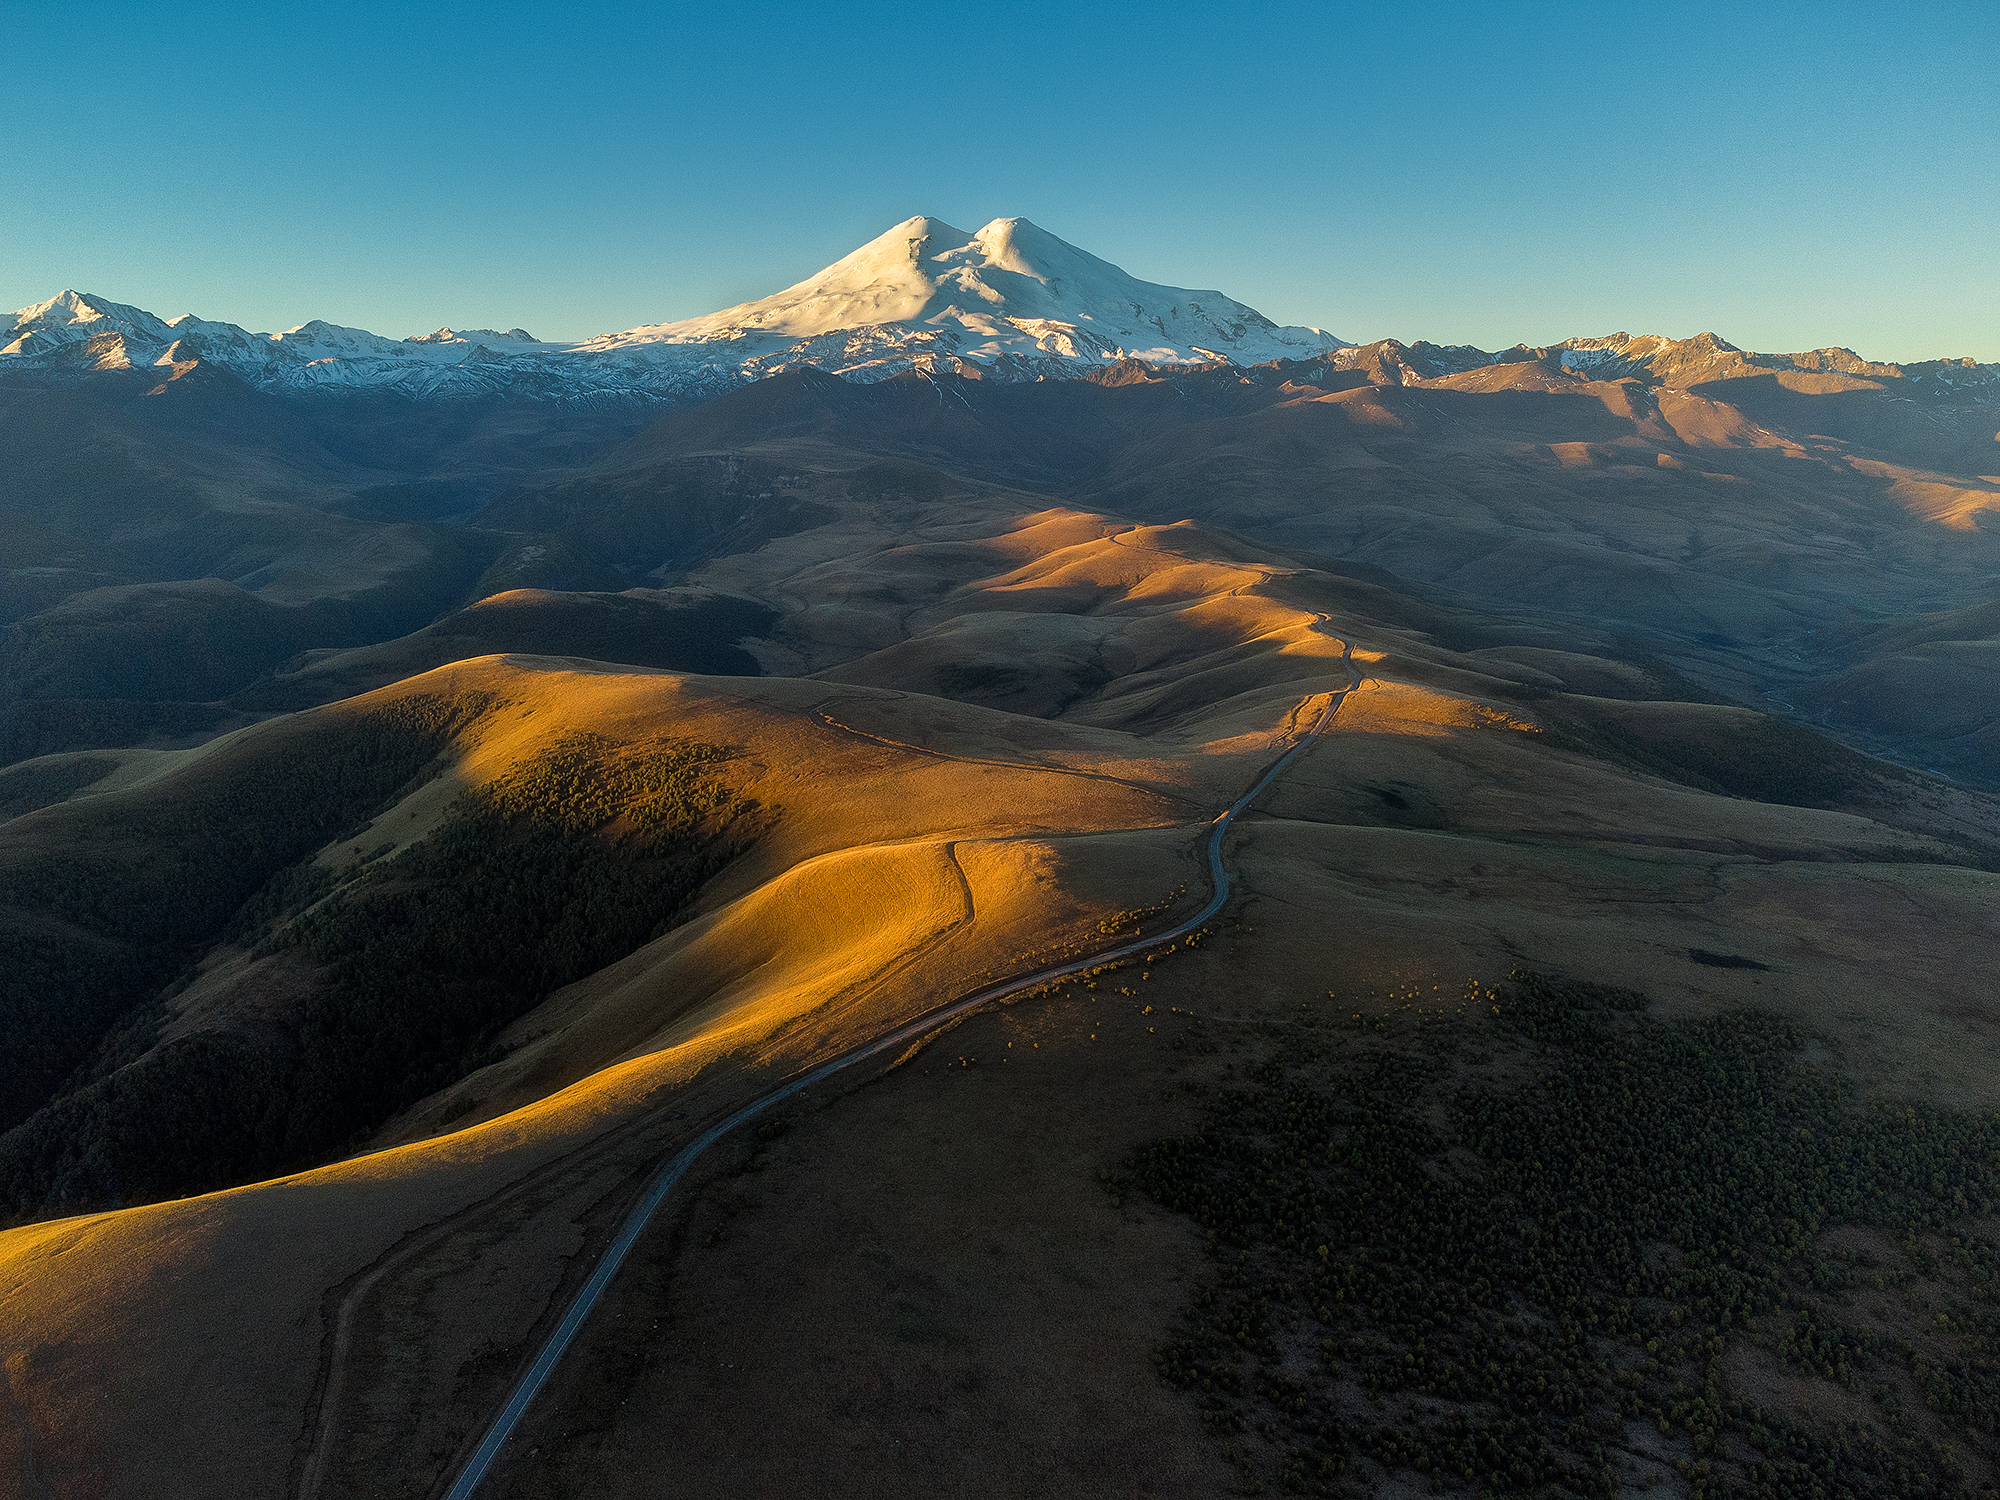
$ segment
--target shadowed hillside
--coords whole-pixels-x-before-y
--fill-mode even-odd
[[[363,395],[330,403],[295,403],[252,389],[225,369],[196,365],[0,379],[0,624],[0,762],[81,748],[190,743],[247,721],[227,700],[302,651],[364,645],[403,635],[495,590],[480,584],[510,547],[510,538],[461,524],[490,496],[530,475],[560,474],[639,423],[638,411],[529,409],[492,401],[430,405]]]
[[[986,483],[870,489],[836,467],[810,479],[832,519],[700,569],[697,583],[774,610],[750,646],[778,676],[707,678],[533,656],[467,660],[189,752],[97,752],[117,763],[59,803],[1,826],[21,940],[62,930],[61,951],[153,974],[49,1061],[25,1122],[0,1141],[21,1208],[124,1189],[137,1197],[324,1161],[280,1182],[13,1230],[0,1239],[21,1331],[5,1355],[41,1464],[86,1485],[216,1452],[190,1486],[423,1494],[438,1482],[661,1153],[766,1086],[986,981],[1093,949],[1200,901],[1208,823],[1358,670],[1363,682],[1228,844],[1240,891],[1200,944],[1060,986],[929,1042],[871,1089],[825,1084],[774,1133],[704,1166],[688,1235],[649,1239],[608,1333],[591,1333],[534,1420],[602,1410],[585,1445],[529,1437],[508,1461],[521,1494],[602,1486],[601,1458],[651,1451],[591,1382],[623,1379],[648,1415],[682,1411],[725,1316],[777,1350],[814,1328],[845,1351],[825,1378],[777,1380],[753,1361],[730,1399],[753,1422],[783,1387],[798,1419],[759,1445],[758,1486],[791,1483],[851,1380],[903,1385],[911,1358],[1005,1369],[1025,1422],[1084,1388],[1131,1414],[1156,1488],[1211,1493],[1217,1457],[1193,1401],[1157,1381],[1150,1350],[1171,1335],[1198,1244],[1106,1195],[1097,1175],[1187,1121],[1267,1024],[1350,1014],[1345,997],[1555,959],[1687,1018],[1748,1002],[1826,1034],[1873,1098],[1986,1099],[1995,805],[1740,707],[1693,701],[1684,676],[1618,638],[1447,607],[1195,522],[1161,527],[1046,506]],[[781,1299],[744,1303],[788,1238],[731,1229],[747,1215],[827,1232],[822,1213],[763,1212],[810,1179],[855,1183],[846,1213],[885,1227],[843,1238]],[[956,1233],[1012,1247],[1026,1304],[974,1321],[940,1248]],[[509,595],[396,647],[414,665],[445,636],[524,610],[622,621],[667,601]],[[349,779],[313,774],[315,825],[283,778],[330,762],[316,735],[379,735],[414,713],[404,752],[367,751]],[[947,1186],[921,1141],[952,1139],[955,1110],[998,1111]],[[1028,1336],[1041,1315],[1111,1320],[1087,1359]],[[642,1380],[622,1332],[671,1318],[674,1355]],[[393,652],[325,658],[335,673],[395,670]],[[155,893],[226,868],[198,908]],[[841,1169],[809,1167],[823,1123],[842,1134]],[[141,1303],[115,1269],[138,1255],[157,1269]],[[913,1494],[956,1471],[927,1445]],[[54,866],[54,847],[103,852]]]

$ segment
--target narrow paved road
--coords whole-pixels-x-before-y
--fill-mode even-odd
[[[1232,879],[1222,860],[1222,844],[1233,823],[1329,725],[1346,694],[1360,683],[1348,647],[1342,657],[1351,679],[1349,687],[1333,692],[1316,723],[1243,794],[1214,819],[1207,849],[1214,892],[1199,913],[1167,931],[986,987],[929,1013],[776,1088],[710,1128],[661,1167],[557,1325],[520,1379],[448,1492],[446,1500],[469,1500],[658,1208],[701,1155],[724,1136],[773,1107],[855,1064],[912,1044],[947,1023],[1009,996],[1153,949],[1199,929],[1218,913],[1227,901]],[[1327,616],[1317,616],[1312,627],[1326,634]]]

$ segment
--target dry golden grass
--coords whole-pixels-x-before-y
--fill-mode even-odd
[[[1642,986],[1671,1014],[1775,1004],[1826,1035],[1872,1087],[1977,1105],[1997,1097],[1987,1056],[2000,1007],[1954,1016],[1942,996],[1979,997],[1979,969],[2000,957],[1991,875],[1920,868],[1722,860],[1670,850],[1578,850],[1425,831],[1322,826],[1302,820],[1311,789],[1290,789],[1280,815],[1251,820],[1235,847],[1246,895],[1200,950],[968,1021],[882,1081],[791,1114],[785,1135],[720,1159],[678,1217],[657,1227],[494,1473],[497,1493],[516,1496],[765,1494],[1026,1496],[1065,1492],[1202,1497],[1237,1483],[1195,1420],[1193,1399],[1167,1391],[1149,1367],[1201,1267],[1191,1229],[1139,1200],[1114,1201],[1099,1178],[1137,1144],[1188,1128],[1206,1090],[1243,1081],[1264,1044],[1257,1021],[1395,1011],[1411,991],[1449,1008],[1470,975],[1495,981],[1517,964],[1562,961],[1581,973]],[[1969,934],[1969,951],[1899,972],[1927,920]],[[1762,956],[1769,971],[1715,969],[1690,960],[1690,947]],[[1827,921],[1853,924],[1839,951],[1819,953],[1808,935]],[[1308,769],[1345,748],[1338,739],[1313,752]]]
[[[496,695],[451,770],[321,857],[336,863],[430,829],[454,796],[577,728],[635,744],[667,733],[738,748],[741,788],[780,815],[704,893],[693,921],[545,1001],[508,1031],[508,1055],[390,1123],[377,1154],[234,1192],[0,1234],[0,1354],[52,1493],[283,1494],[325,1453],[323,1493],[425,1494],[455,1458],[659,1155],[773,1081],[982,983],[1098,941],[1107,916],[1203,889],[1205,825],[1346,683],[1345,644],[1368,681],[1230,843],[1242,895],[1198,954],[970,1021],[870,1089],[823,1088],[759,1176],[662,1217],[638,1273],[592,1326],[520,1443],[561,1457],[502,1477],[518,1493],[776,1493],[1216,1493],[1219,1469],[1191,1410],[1156,1386],[1146,1359],[1192,1261],[1185,1233],[1103,1199],[1094,1170],[1187,1116],[1181,1082],[1212,1081],[1233,1055],[1178,1052],[1144,1007],[1255,1018],[1530,964],[1643,987],[1673,1011],[1765,1003],[1828,1032],[1874,1088],[1972,1104],[2000,1098],[1992,1066],[2000,883],[1930,836],[1858,813],[1784,808],[1711,795],[1553,745],[1516,691],[1616,667],[1554,645],[1466,656],[1363,613],[1306,570],[1191,526],[1127,530],[1087,514],[964,505],[887,548],[865,518],[783,541],[715,571],[795,606],[776,644],[819,677],[695,678],[555,658],[489,657],[445,667],[374,694],[476,690]],[[1111,664],[1052,719],[939,696],[924,674],[1066,652]],[[220,1016],[233,979],[220,973],[198,998]],[[666,1344],[628,1335],[660,1316]]]
[[[1158,1383],[1150,1358],[1202,1266],[1190,1227],[1131,1202],[1115,1206],[1096,1175],[1139,1141],[1187,1126],[1198,1102],[1181,1085],[1219,1076],[1224,1059],[1173,1049],[1168,1006],[1202,998],[1196,970],[1173,959],[1144,985],[1158,1015],[1102,986],[1097,1001],[1031,1000],[965,1023],[902,1067],[823,1106],[790,1111],[782,1138],[716,1159],[707,1185],[647,1237],[606,1306],[494,1474],[495,1493],[535,1499],[567,1495],[1036,1496],[1054,1494],[1210,1496],[1229,1492],[1236,1480],[1181,1396]]]
[[[474,732],[455,771],[381,817],[382,831],[433,817],[455,788],[493,778],[548,738],[585,725],[612,738],[673,732],[755,748],[754,794],[785,810],[770,834],[716,888],[707,914],[523,1019],[520,1051],[449,1096],[490,1101],[441,1135],[272,1184],[0,1235],[0,1277],[10,1311],[2,1356],[20,1371],[14,1387],[59,1492],[82,1492],[140,1474],[173,1475],[210,1493],[265,1493],[291,1466],[327,1336],[326,1299],[424,1228],[494,1200],[509,1232],[492,1254],[530,1267],[513,1296],[437,1303],[465,1321],[427,1345],[439,1358],[524,1339],[580,1238],[575,1217],[626,1179],[677,1127],[658,1120],[663,1093],[716,1107],[981,982],[999,965],[1068,931],[1080,939],[1137,884],[1156,897],[1195,866],[1078,845],[1076,832],[1179,822],[1183,805],[1127,782],[1017,761],[996,731],[1003,716],[928,701],[923,708],[980,721],[959,738],[988,758],[954,759],[851,733],[813,715],[829,688],[801,681],[714,682],[496,657],[446,668],[386,692],[488,690],[504,701]],[[1040,730],[1041,754],[1062,745],[1099,765],[1116,766],[1105,732]],[[841,687],[841,702],[896,730],[899,697]],[[402,1343],[391,1339],[358,1379],[395,1381]],[[524,1190],[554,1160],[578,1153],[559,1188]],[[443,1274],[419,1259],[408,1276]],[[618,1133],[652,1121],[632,1142]]]

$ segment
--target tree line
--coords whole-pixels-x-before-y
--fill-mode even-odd
[[[301,859],[284,866],[219,922],[258,957],[286,956],[311,976],[303,997],[276,1036],[209,1030],[156,1047],[142,1025],[124,1048],[98,1058],[0,1141],[0,1198],[17,1217],[159,1199],[254,1179],[335,1157],[400,1110],[494,1058],[496,1035],[546,994],[623,956],[680,920],[699,886],[760,832],[773,814],[740,795],[725,776],[729,751],[676,739],[634,748],[580,734],[562,739],[456,803],[439,830],[392,858],[374,859],[340,877]],[[102,886],[67,881],[43,892],[46,903],[98,919],[114,908]],[[197,878],[200,860],[159,856],[171,878]],[[446,733],[458,714],[440,713],[428,727]],[[213,920],[233,891],[210,900]]]

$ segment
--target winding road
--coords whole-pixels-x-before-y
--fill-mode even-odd
[[[1224,907],[1230,893],[1231,877],[1222,860],[1223,842],[1233,823],[1330,724],[1346,693],[1361,685],[1347,645],[1341,657],[1350,677],[1350,686],[1332,692],[1318,720],[1235,801],[1214,818],[1207,846],[1213,893],[1199,912],[1171,929],[1076,960],[1005,980],[953,1001],[781,1085],[717,1123],[680,1150],[660,1168],[556,1326],[522,1374],[447,1493],[447,1500],[469,1500],[658,1209],[702,1154],[727,1134],[786,1100],[863,1061],[914,1044],[945,1025],[996,1001],[1147,951],[1200,929]],[[1318,615],[1311,628],[1326,634],[1327,616]]]

